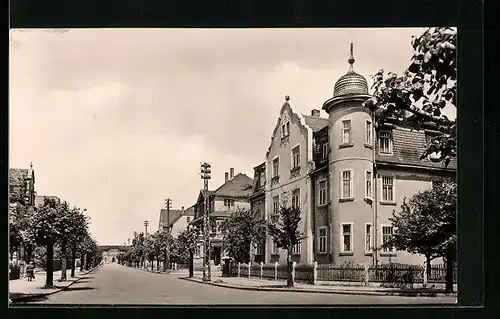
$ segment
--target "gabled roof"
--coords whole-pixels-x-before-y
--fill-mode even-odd
[[[306,125],[310,127],[313,131],[313,132],[317,132],[321,130],[329,125],[329,120],[326,118],[310,116],[302,114],[304,118]]]
[[[242,173],[239,173],[231,179],[226,182],[213,192],[213,195],[217,196],[230,197],[247,197],[252,191],[253,179]]]
[[[182,215],[182,210],[173,210],[172,208],[169,212],[167,209],[161,209],[160,214],[160,226],[163,227],[167,227],[173,225]]]

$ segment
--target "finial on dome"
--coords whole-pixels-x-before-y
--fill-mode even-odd
[[[350,57],[348,61],[350,65],[349,67],[349,71],[353,71],[353,65],[355,61],[354,57],[353,56],[353,44],[351,41],[350,46]]]
[[[30,166],[32,169],[33,166],[32,162],[30,162]]]
[[[285,101],[289,101],[290,100],[290,96],[286,95],[285,97]]]

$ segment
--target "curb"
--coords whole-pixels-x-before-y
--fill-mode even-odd
[[[51,292],[43,293],[28,294],[15,298],[9,298],[9,303],[14,303],[22,301],[28,301],[34,298],[42,297],[52,295],[62,291],[83,279],[84,278],[77,278],[67,286],[58,288],[57,290]],[[97,266],[84,273],[82,273],[82,275],[86,275],[90,273],[99,268],[100,265]]]
[[[186,277],[178,279],[194,282],[201,284],[206,284],[219,287],[234,289],[254,291],[272,291],[277,292],[300,293],[308,293],[331,294],[356,295],[383,296],[395,296],[418,297],[424,297],[419,294],[423,294],[426,298],[431,296],[426,296],[424,295],[428,293],[417,293],[413,296],[408,296],[411,292],[382,291],[354,291],[350,290],[342,291],[328,291],[322,290],[302,289],[294,288],[290,289],[286,288],[276,288],[258,287],[238,286],[229,284],[210,282],[201,282],[198,280]],[[435,293],[438,295],[432,297],[436,297],[441,294]],[[451,296],[457,296],[455,295],[448,295]]]

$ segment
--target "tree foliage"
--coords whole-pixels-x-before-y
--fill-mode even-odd
[[[451,179],[446,179],[441,182],[434,183],[432,188],[418,193],[412,196],[408,201],[405,199],[399,212],[394,211],[390,220],[394,228],[394,232],[392,238],[382,247],[394,247],[399,250],[404,250],[412,253],[423,254],[429,258],[436,257],[446,257],[451,264],[455,260],[454,255],[456,251],[456,241],[457,237],[456,232],[457,212],[456,208],[457,194],[456,195],[457,186],[455,181]]]
[[[456,30],[451,28],[429,28],[420,37],[414,37],[411,44],[414,50],[410,65],[401,76],[391,72],[385,74],[383,68],[372,76],[374,93],[372,98],[364,104],[377,114],[377,126],[390,119],[399,121],[418,129],[425,123],[431,123],[440,134],[436,135],[429,144],[426,150],[422,155],[422,159],[427,157],[431,160],[437,162],[443,161],[446,166],[456,156],[456,119],[449,119],[442,111],[447,105],[456,108],[456,95],[457,91],[456,80],[457,71],[456,56]]]
[[[266,234],[266,222],[256,216],[255,216],[253,212],[247,209],[239,209],[221,224],[221,231],[223,235],[223,240],[224,246],[229,256],[238,262],[251,262],[251,249],[263,244]]]

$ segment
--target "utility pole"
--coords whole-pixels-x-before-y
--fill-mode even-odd
[[[203,221],[204,239],[203,243],[204,247],[204,251],[203,276],[203,281],[211,281],[210,258],[210,244],[209,229],[210,225],[209,220],[209,208],[208,185],[208,180],[211,179],[211,165],[205,162],[201,164],[201,177],[204,181],[204,217]]]
[[[171,204],[172,202],[170,198],[166,198],[168,199],[165,199],[165,205],[167,212],[167,244],[165,254],[165,261],[166,267],[170,268],[170,240],[171,230],[170,226],[169,213],[171,208]]]
[[[145,238],[147,238],[147,229],[149,225],[149,221],[144,221],[145,231]]]

